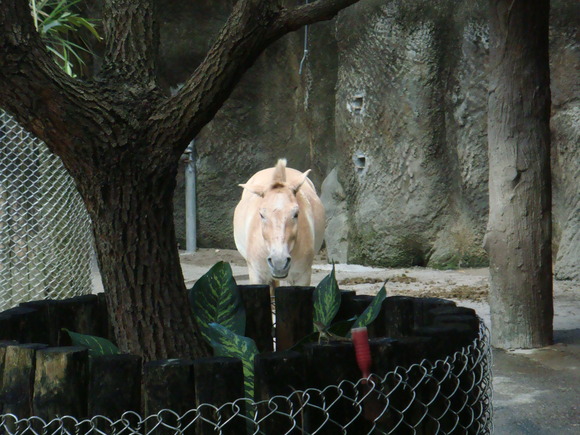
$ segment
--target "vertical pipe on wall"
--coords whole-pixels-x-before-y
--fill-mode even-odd
[[[195,161],[195,139],[190,143],[185,151],[186,156],[185,177],[185,192],[186,202],[185,206],[186,212],[186,251],[189,253],[195,252],[197,248],[196,243],[196,184]]]

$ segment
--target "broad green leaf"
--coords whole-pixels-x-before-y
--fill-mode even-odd
[[[304,337],[292,346],[289,350],[291,351],[302,352],[305,345],[310,343],[314,343],[318,341],[320,337],[320,332],[316,331],[311,333]]]
[[[381,310],[382,304],[386,297],[386,291],[384,283],[382,287],[369,305],[365,310],[356,320],[352,326],[352,328],[356,328],[363,327],[367,326],[375,320]]]
[[[210,323],[217,323],[229,329],[239,335],[243,335],[245,331],[246,317],[245,311],[237,285],[233,276],[231,266],[225,262],[218,262],[204,275],[199,279],[189,291],[189,297],[195,317],[200,327],[202,334],[209,343],[210,339],[208,331]]]
[[[215,356],[222,356],[238,358],[242,361],[244,377],[244,384],[245,396],[253,400],[254,394],[254,358],[259,352],[255,343],[251,338],[246,337],[236,334],[227,328],[217,323],[210,323],[208,331],[210,339],[210,343],[214,351]]]
[[[89,350],[89,356],[93,357],[105,355],[114,355],[120,353],[118,348],[111,342],[105,338],[73,332],[65,328],[62,329],[67,332],[72,341],[73,345],[87,347]]]
[[[356,319],[357,318],[353,317],[352,318],[335,323],[331,325],[327,330],[332,334],[343,337],[347,337],[350,331],[351,330]]]
[[[340,292],[336,281],[334,263],[331,273],[324,278],[315,289],[313,297],[314,301],[314,322],[317,322],[327,327],[329,326],[337,313],[340,305],[341,299]]]
[[[347,336],[356,318],[352,317],[353,318],[334,323],[329,327],[322,329],[321,324],[317,327],[315,323],[315,331],[307,335],[292,346],[289,350],[300,352],[302,352],[306,344],[312,343],[323,340],[330,340],[339,339]]]

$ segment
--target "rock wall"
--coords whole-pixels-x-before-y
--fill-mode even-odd
[[[450,2],[402,2],[363,2],[338,19],[337,32],[339,43],[339,75],[337,89],[336,121],[339,146],[345,157],[340,164],[339,177],[345,187],[349,213],[349,261],[371,264],[401,266],[410,264],[448,266],[483,264],[486,258],[480,247],[486,217],[487,199],[485,192],[486,176],[485,107],[486,86],[483,75],[486,41],[477,16],[467,22],[461,19],[467,7]]]
[[[313,168],[312,179],[321,191],[329,215],[326,243],[330,260],[390,266],[425,265],[440,267],[473,266],[487,264],[482,246],[488,213],[486,120],[487,86],[486,78],[488,39],[486,1],[467,2],[414,0],[363,0],[332,21],[308,27],[308,54],[300,71],[305,34],[303,30],[287,36],[268,49],[248,72],[228,102],[196,139],[198,184],[198,245],[208,247],[233,248],[231,218],[241,190],[236,185],[246,181],[255,171],[273,165],[278,157],[287,157],[290,166],[302,170]],[[580,242],[579,143],[580,118],[578,69],[580,58],[578,39],[579,5],[572,0],[552,0],[551,58],[553,105],[554,233],[557,277],[565,278],[579,277]],[[187,77],[226,17],[232,2],[176,2],[175,15],[164,17],[161,72],[166,87],[174,86]],[[175,38],[181,41],[192,39],[191,46],[172,45]],[[196,27],[200,16],[212,19],[200,29]],[[184,226],[178,222],[177,231],[184,239]],[[176,199],[176,210],[182,209],[182,198]]]
[[[560,279],[580,279],[580,78],[578,73],[580,69],[580,45],[578,35],[580,24],[580,3],[569,1],[552,2],[553,11],[551,17],[552,24],[550,45],[552,106],[551,128],[552,132],[553,214],[554,218],[555,276]]]

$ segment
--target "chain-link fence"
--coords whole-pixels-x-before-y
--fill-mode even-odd
[[[90,263],[92,252],[92,238],[88,215],[71,178],[65,170],[59,158],[52,154],[43,143],[24,130],[10,115],[0,109],[0,311],[14,306],[23,301],[48,298],[56,299],[89,293],[91,289]]]
[[[492,386],[491,369],[492,361],[489,332],[481,320],[478,337],[470,345],[442,360],[432,361],[425,360],[410,367],[399,367],[381,376],[374,375],[356,382],[344,381],[321,390],[312,388],[294,392],[288,396],[278,396],[259,402],[243,399],[217,406],[202,404],[182,414],[166,409],[145,418],[134,412],[126,412],[117,420],[98,415],[87,419],[77,419],[69,415],[46,421],[37,417],[20,419],[10,414],[0,415],[0,431],[7,434],[128,434],[273,434],[396,434],[492,434]]]

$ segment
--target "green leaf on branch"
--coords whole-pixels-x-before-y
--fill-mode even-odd
[[[385,283],[369,305],[365,310],[356,320],[352,326],[352,328],[356,328],[368,326],[370,324],[375,320],[381,310],[382,304],[386,297],[386,290]]]
[[[78,346],[83,346],[88,348],[90,357],[93,357],[107,355],[115,355],[120,353],[118,348],[111,342],[105,338],[73,332],[65,328],[62,329],[67,332],[73,345]]]
[[[333,263],[332,272],[324,278],[315,289],[313,297],[314,301],[314,322],[328,327],[338,312],[341,300],[341,296],[335,276],[335,268]]]
[[[228,262],[218,262],[204,275],[199,279],[189,291],[189,297],[194,315],[204,337],[209,342],[211,341],[208,330],[210,323],[217,323],[227,328],[238,335],[243,335],[245,331],[246,315],[241,296],[234,278],[231,267]]]
[[[61,68],[69,75],[76,76],[74,70],[85,65],[82,53],[93,54],[90,43],[84,38],[88,31],[92,37],[100,41],[101,39],[96,28],[98,21],[80,16],[76,5],[83,0],[29,0],[34,24],[41,38]],[[73,40],[79,42],[74,44]]]
[[[254,392],[254,358],[259,352],[253,339],[236,334],[227,328],[217,323],[209,323],[208,334],[210,338],[210,343],[214,351],[214,356],[221,356],[239,358],[242,362],[243,367],[245,396],[253,400]]]

